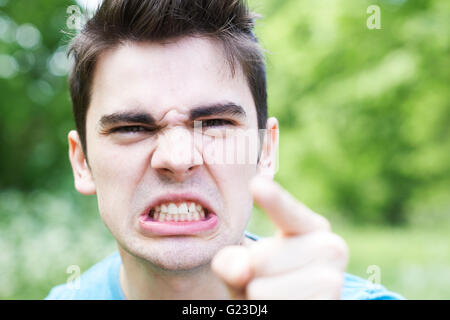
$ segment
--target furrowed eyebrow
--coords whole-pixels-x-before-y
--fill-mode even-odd
[[[201,117],[216,116],[227,116],[225,115],[233,116],[237,116],[240,118],[245,118],[246,114],[244,110],[241,106],[234,103],[229,102],[227,103],[221,103],[204,106],[196,107],[190,111],[190,119],[191,121]]]
[[[140,112],[119,112],[106,115],[102,116],[99,122],[100,127],[105,128],[116,124],[123,123],[136,123],[145,124],[149,126],[155,126],[156,122],[154,118],[150,115],[146,113]]]
[[[218,116],[237,116],[240,118],[245,118],[246,114],[243,108],[235,103],[228,102],[226,103],[220,103],[192,108],[189,117],[191,121],[201,117]],[[98,123],[101,128],[106,128],[117,124],[126,123],[136,123],[145,124],[149,126],[156,126],[156,120],[148,113],[136,111],[124,111],[122,112],[118,112],[102,116]]]

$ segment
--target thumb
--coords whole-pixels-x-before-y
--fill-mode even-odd
[[[224,281],[227,286],[231,299],[246,299],[245,295],[246,287],[251,278],[250,258],[248,249],[242,246],[227,246],[218,252],[213,259],[211,266],[213,271]]]

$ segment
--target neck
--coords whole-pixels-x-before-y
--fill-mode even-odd
[[[205,299],[214,300],[219,300],[230,299],[230,296],[225,285],[211,269],[210,263],[188,270],[179,271],[163,270],[152,265],[147,261],[138,258],[123,250],[119,245],[119,251],[122,259],[122,263],[120,269],[120,283],[126,299],[137,300],[150,300],[167,299],[176,300],[180,299],[187,300]],[[252,241],[244,237],[240,244],[247,245]]]

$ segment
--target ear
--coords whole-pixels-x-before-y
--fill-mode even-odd
[[[68,133],[69,151],[69,157],[72,167],[74,178],[75,189],[82,194],[87,195],[91,195],[96,193],[95,183],[90,169],[88,165],[84,154],[79,136],[77,131],[73,130]]]
[[[266,127],[260,159],[257,166],[257,174],[267,176],[273,179],[274,176],[278,168],[278,152],[279,132],[279,128],[277,119],[271,116],[266,123]]]

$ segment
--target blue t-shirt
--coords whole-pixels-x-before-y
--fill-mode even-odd
[[[121,264],[120,252],[116,251],[92,267],[81,275],[77,285],[73,284],[70,286],[66,284],[59,285],[53,288],[45,299],[53,300],[125,300],[120,283],[119,272]],[[405,299],[400,295],[390,291],[381,285],[373,283],[356,276],[345,273],[341,299],[352,300],[388,300]],[[259,237],[246,232],[246,236],[251,239],[255,240]]]

